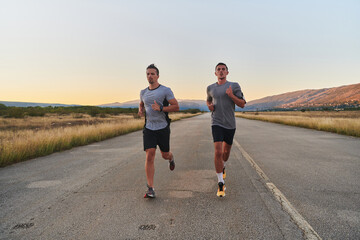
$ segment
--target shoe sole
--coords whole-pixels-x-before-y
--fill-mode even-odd
[[[226,186],[224,186],[224,191],[223,189],[224,194],[222,195],[218,195],[218,192],[217,195],[219,197],[225,197],[226,193],[225,195]]]
[[[219,195],[217,194],[218,197],[225,197],[226,194],[224,193],[223,195]]]
[[[144,198],[155,198],[155,196],[154,195],[150,195],[146,194],[145,193]]]

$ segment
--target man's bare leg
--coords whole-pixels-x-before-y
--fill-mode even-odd
[[[169,167],[172,172],[175,168],[175,164],[174,159],[172,152],[168,151],[170,152],[163,152],[161,151],[162,156],[164,159],[169,161]]]
[[[153,187],[154,174],[155,172],[154,163],[156,148],[149,148],[151,149],[146,149],[146,154],[145,169],[146,173],[147,181],[149,187]]]
[[[172,160],[173,156],[172,152],[168,151],[170,152],[162,152],[161,150],[162,157],[166,160],[170,160],[168,161]]]
[[[223,142],[223,153],[222,158],[225,163],[229,158],[232,145],[230,145],[225,142]]]
[[[232,145],[230,145],[225,142],[223,142],[223,152],[222,156],[223,162],[223,179],[227,178],[226,177],[225,164],[229,158]]]
[[[215,154],[214,161],[215,165],[216,173],[222,173],[223,169],[223,157],[222,142],[214,142]]]
[[[214,159],[216,172],[218,180],[218,187],[217,196],[220,197],[224,197],[225,195],[225,189],[226,189],[223,177],[223,143],[221,142],[214,142],[215,154],[215,155]]]

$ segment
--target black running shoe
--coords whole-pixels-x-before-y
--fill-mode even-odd
[[[148,189],[145,194],[144,197],[145,198],[155,198],[155,193],[153,188],[148,186],[147,184]]]
[[[172,172],[175,168],[175,165],[174,156],[173,158],[170,162],[169,160],[169,167]]]

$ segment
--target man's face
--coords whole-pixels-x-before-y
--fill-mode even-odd
[[[216,68],[215,74],[218,78],[219,79],[225,79],[229,72],[228,71],[225,65],[218,65]]]
[[[153,83],[157,82],[157,81],[159,77],[157,74],[157,73],[156,69],[152,69],[150,68],[146,70],[147,79],[149,83],[149,84],[153,84]]]

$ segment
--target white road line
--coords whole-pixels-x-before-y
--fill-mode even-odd
[[[235,144],[245,158],[251,165],[256,171],[261,178],[265,181],[267,187],[275,197],[277,201],[281,204],[283,208],[290,216],[295,223],[302,231],[304,235],[305,239],[314,240],[321,240],[321,238],[304,218],[300,214],[292,205],[276,186],[274,185],[262,170],[255,162],[251,157],[242,147],[238,142],[234,139]]]

